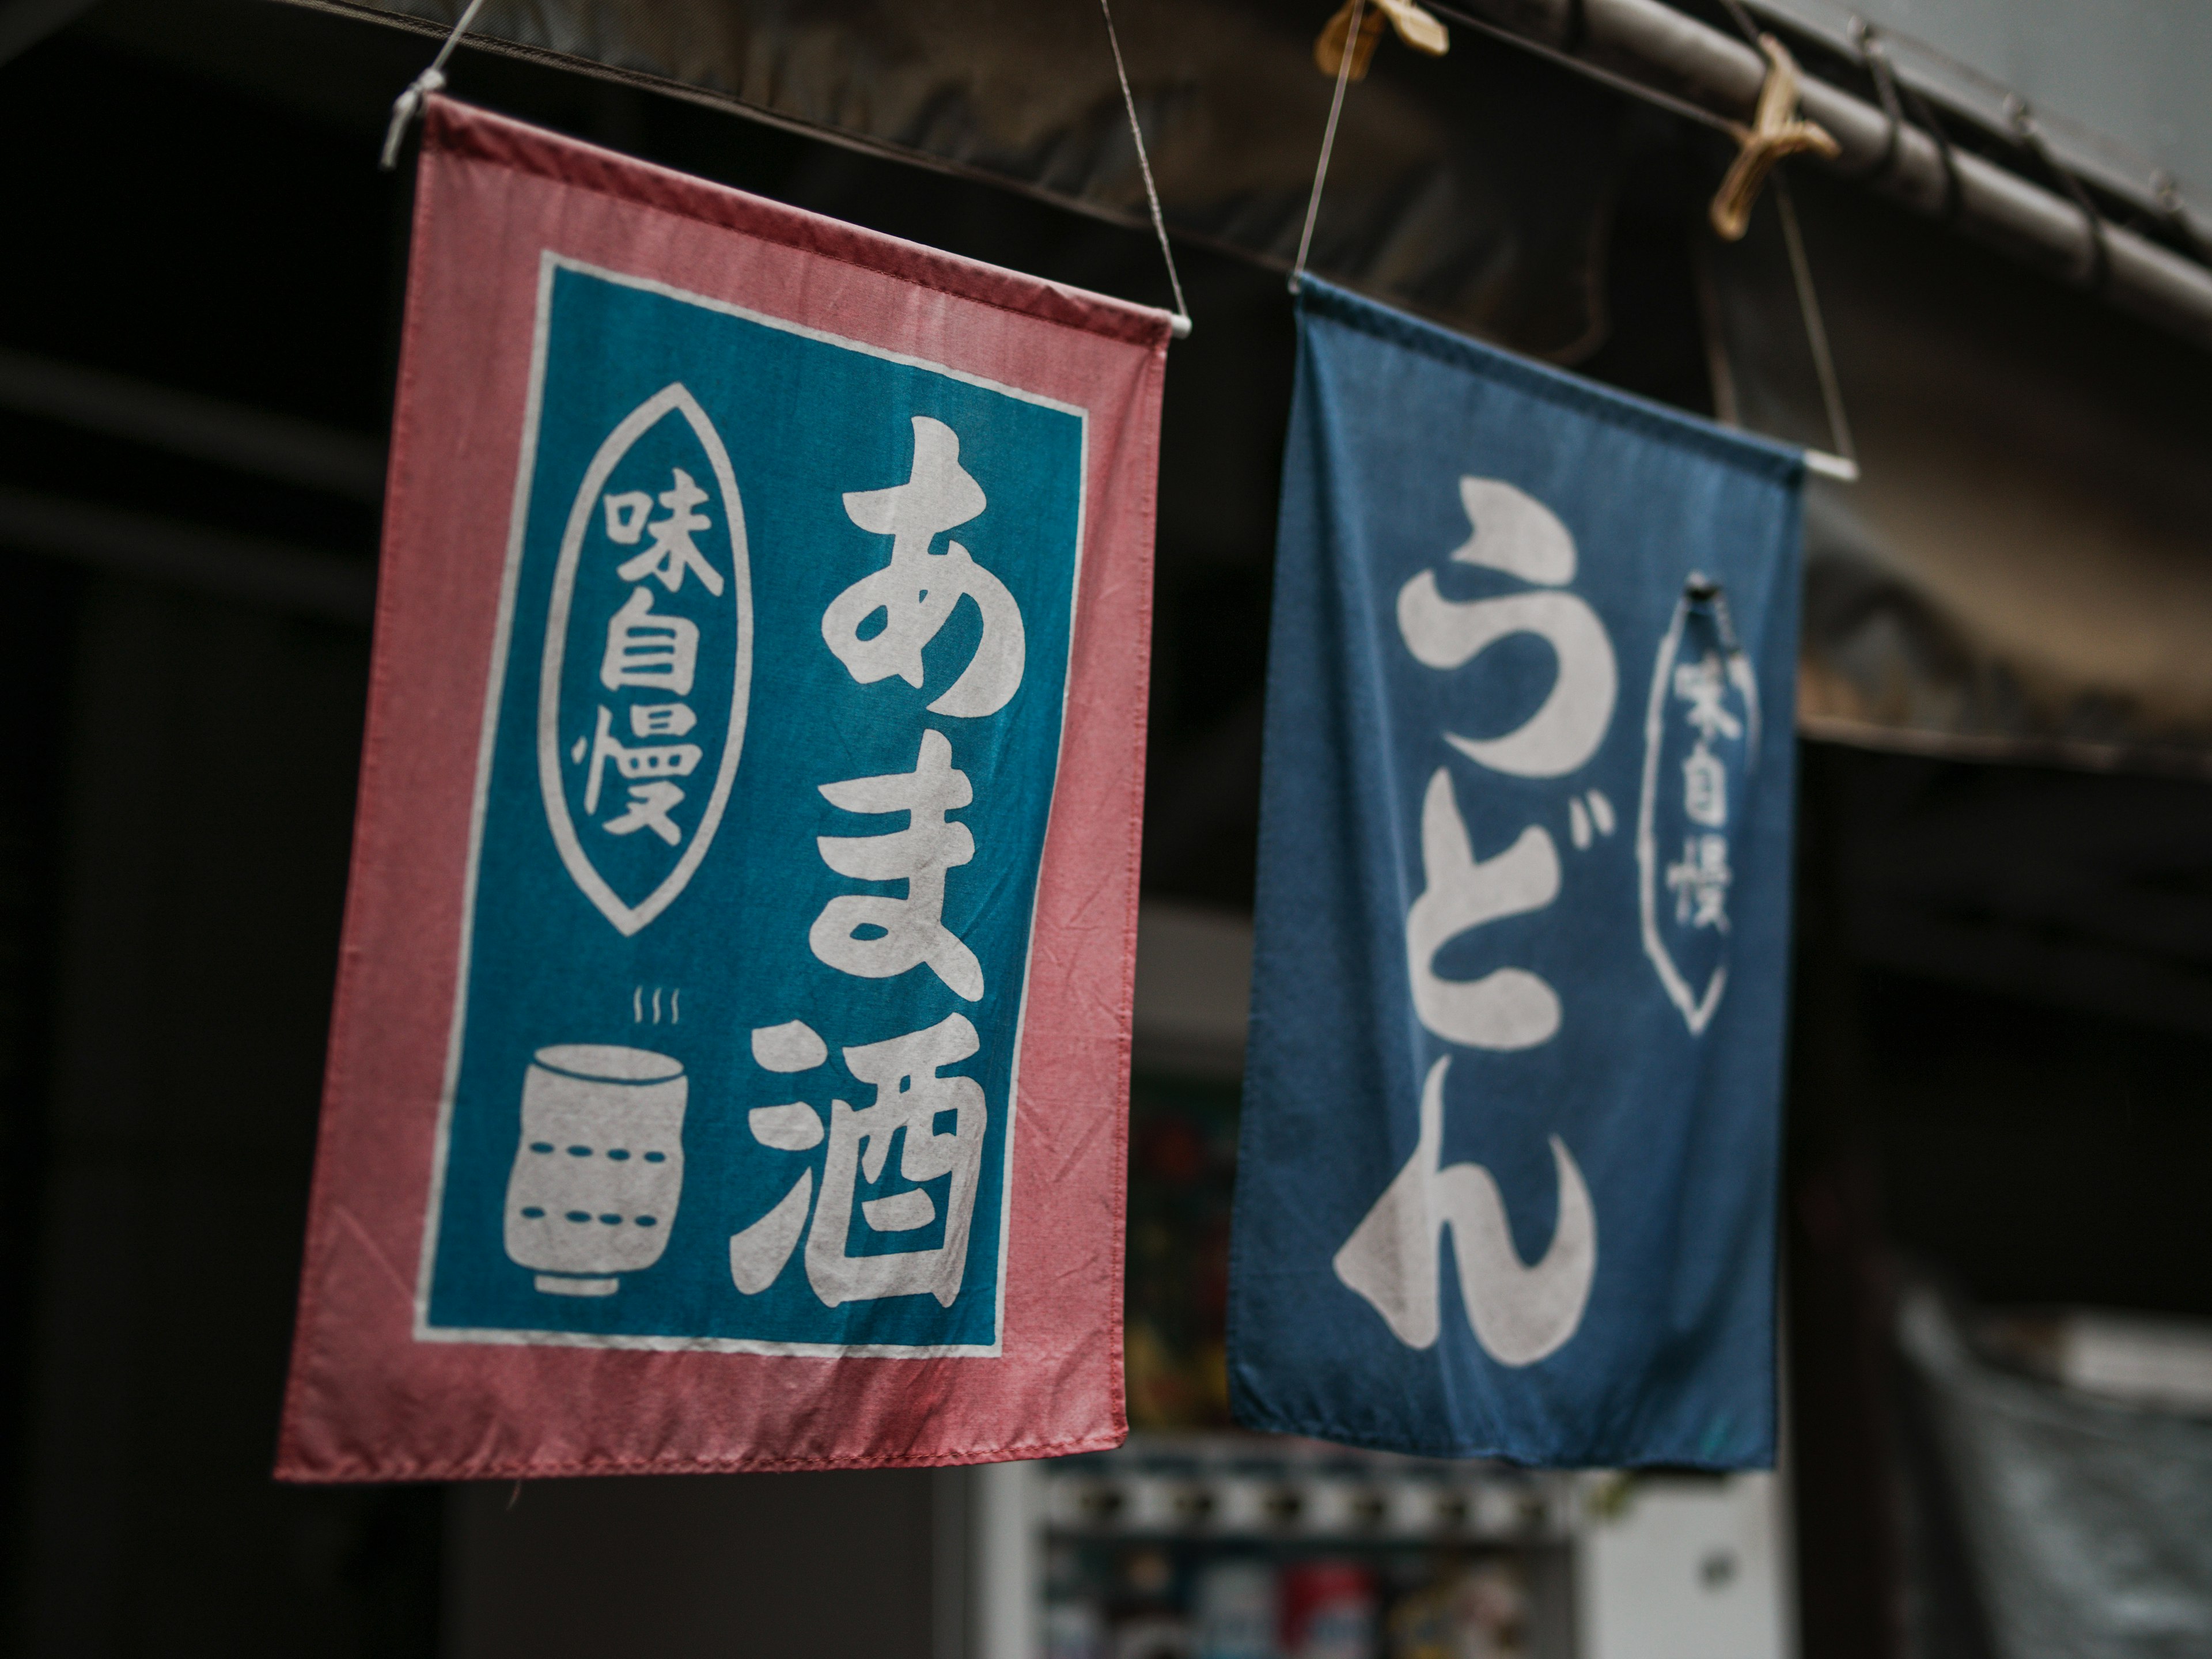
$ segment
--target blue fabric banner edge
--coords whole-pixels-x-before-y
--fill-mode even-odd
[[[1662,439],[1705,449],[1730,463],[1786,483],[1796,483],[1806,471],[1802,449],[1721,424],[1664,404],[1609,386],[1600,389],[1569,373],[1451,331],[1309,276],[1302,279],[1297,302],[1301,308],[1448,363],[1476,368],[1521,390],[1603,420],[1632,427]]]

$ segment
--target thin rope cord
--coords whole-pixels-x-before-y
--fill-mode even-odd
[[[1364,0],[1353,0],[1329,111],[1296,257],[1288,285],[1293,295],[1301,288],[1353,58],[1356,52],[1364,12]]]
[[[471,27],[485,0],[469,0],[469,3],[434,59],[429,72],[442,76],[443,70],[454,52],[462,36]]]
[[[1812,348],[1812,370],[1820,380],[1820,404],[1827,413],[1827,441],[1836,447],[1836,459],[1850,470],[1850,477],[1858,477],[1858,445],[1851,441],[1851,421],[1843,410],[1843,386],[1836,379],[1836,359],[1827,348],[1827,325],[1820,317],[1820,296],[1812,284],[1812,262],[1805,255],[1805,239],[1798,229],[1796,204],[1790,198],[1790,181],[1778,167],[1774,176],[1774,205],[1783,222],[1783,244],[1790,252],[1790,278],[1798,295],[1798,317],[1805,325],[1805,345]],[[1762,54],[1766,42],[1741,0],[1720,0],[1730,18]],[[1899,143],[1895,91],[1881,70],[1875,70],[1892,124],[1880,166],[1887,166]],[[1863,58],[1871,27],[1855,36]],[[1818,471],[1843,473],[1843,470],[1818,467]]]
[[[1740,33],[1757,49],[1760,40],[1760,31],[1740,0],[1723,0],[1723,3]]]
[[[1813,356],[1835,453],[1856,471],[1859,460],[1841,396],[1832,354],[1792,201],[1785,179],[1778,173],[1773,181],[1775,196],[1808,345]]]
[[[1158,195],[1149,162],[1131,85],[1111,12],[1109,0],[1099,0],[1102,9],[1153,224],[1164,261],[1176,307],[1172,332],[1176,337],[1187,337],[1191,331],[1192,323],[1177,272]]]
[[[398,151],[407,130],[428,96],[441,89],[446,83],[443,71],[465,33],[469,29],[483,3],[483,0],[470,0],[428,67],[404,90],[394,103],[380,162],[381,170],[391,171],[396,167]]]

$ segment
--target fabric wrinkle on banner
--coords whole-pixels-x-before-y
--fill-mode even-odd
[[[1407,1452],[1567,1466],[1767,1467],[1774,1450],[1773,1238],[1789,915],[1800,462],[1797,453],[1577,380],[1310,281],[1301,292],[1298,374],[1285,470],[1269,673],[1252,1014],[1232,1250],[1230,1368],[1236,1414],[1247,1425]]]
[[[484,1478],[624,1471],[927,1465],[1096,1449],[1123,1438],[1120,1307],[1125,1118],[1158,416],[1169,318],[801,213],[434,97],[427,107],[355,855],[280,1474],[309,1480]]]

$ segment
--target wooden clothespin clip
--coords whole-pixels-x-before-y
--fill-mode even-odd
[[[1747,129],[1734,123],[1729,129],[1741,147],[1710,207],[1709,220],[1719,237],[1734,242],[1745,235],[1753,204],[1769,172],[1785,156],[1809,151],[1832,159],[1841,149],[1835,139],[1818,125],[1797,118],[1801,72],[1790,53],[1773,35],[1761,34],[1758,43],[1769,61],[1769,70],[1757,106],[1754,125]]]
[[[1348,44],[1352,55],[1349,79],[1364,81],[1386,18],[1406,45],[1431,56],[1441,56],[1449,49],[1449,36],[1441,21],[1409,0],[1346,0],[1328,22],[1316,42],[1315,59],[1322,72],[1333,77],[1339,76]],[[1362,10],[1357,40],[1349,40],[1355,7]]]

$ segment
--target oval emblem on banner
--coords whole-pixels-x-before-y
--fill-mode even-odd
[[[588,465],[567,521],[548,605],[538,716],[538,771],[548,823],[567,871],[586,897],[624,935],[636,934],[678,898],[706,854],[722,817],[740,755],[750,690],[752,609],[742,505],[725,446],[696,398],[678,382],[649,397],[611,431]]]
[[[1692,575],[1657,653],[1647,710],[1637,842],[1641,929],[1645,952],[1692,1036],[1702,1035],[1717,1011],[1726,988],[1737,833],[1747,801],[1747,781],[1759,737],[1756,675],[1734,636],[1718,588]]]

